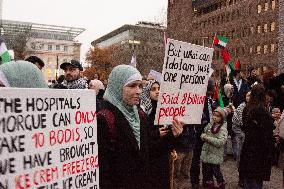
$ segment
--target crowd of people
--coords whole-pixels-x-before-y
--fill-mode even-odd
[[[271,168],[274,164],[284,170],[284,73],[277,75],[271,70],[267,70],[261,78],[258,74],[256,68],[251,68],[247,77],[239,70],[234,70],[232,78],[225,77],[219,78],[210,78],[208,82],[206,96],[201,124],[195,125],[187,125],[177,119],[173,120],[171,125],[155,125],[154,122],[160,87],[160,82],[152,78],[144,81],[139,71],[134,67],[127,65],[120,65],[115,67],[110,74],[107,85],[97,79],[89,80],[82,76],[83,67],[78,60],[72,60],[59,65],[65,74],[59,77],[58,81],[49,87],[55,89],[93,89],[97,96],[97,121],[99,164],[99,176],[100,188],[105,189],[144,189],[152,189],[181,188],[182,182],[190,182],[193,188],[197,189],[202,187],[210,189],[217,188],[222,189],[226,188],[226,179],[223,175],[220,166],[227,157],[227,142],[231,139],[233,157],[236,161],[236,168],[239,173],[239,180],[238,185],[247,189],[261,189],[264,181],[270,181]],[[41,88],[48,88],[40,71],[44,65],[43,61],[35,57],[30,57],[24,61],[14,61],[0,65],[0,87]],[[214,97],[216,86],[221,90],[224,107]],[[283,171],[283,185],[278,188],[284,187],[284,171]]]

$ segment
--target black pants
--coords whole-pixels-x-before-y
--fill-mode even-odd
[[[223,183],[224,181],[223,176],[220,169],[220,165],[206,163],[202,163],[202,166],[204,170],[204,179],[206,182],[213,181],[213,175],[216,179],[218,184],[219,183]]]
[[[204,142],[198,137],[194,147],[192,161],[191,165],[190,174],[191,184],[199,184],[200,178],[199,180],[200,172],[200,159],[202,148]],[[204,174],[203,172],[203,168],[202,171],[203,175]]]

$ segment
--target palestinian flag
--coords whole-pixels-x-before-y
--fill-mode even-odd
[[[217,84],[216,87],[213,99],[214,101],[218,101],[218,103],[220,107],[220,108],[224,108],[224,102],[223,102],[221,90],[219,86]]]
[[[229,40],[227,39],[229,38],[219,36],[215,36],[214,40],[213,41],[213,45],[217,46],[218,47],[223,49],[224,48],[225,48]]]
[[[227,53],[227,49],[224,48],[223,50],[222,48],[221,55],[223,59],[224,65],[227,65],[228,62],[232,60],[232,59],[228,52]]]
[[[241,66],[240,61],[239,59],[236,59],[234,63],[234,66],[236,70],[240,70]]]
[[[233,78],[233,71],[235,70],[235,66],[233,61],[229,61],[225,66],[225,68],[227,75],[230,79],[231,81]]]
[[[11,61],[11,59],[9,53],[5,44],[3,40],[0,38],[0,54],[1,60],[2,60],[0,64],[2,63],[3,64]]]

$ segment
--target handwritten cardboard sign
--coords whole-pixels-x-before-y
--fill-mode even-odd
[[[40,89],[14,89],[4,88],[0,90],[0,188],[9,189],[67,189],[88,188],[92,189],[99,188],[99,179],[98,156],[96,114],[96,97],[94,92],[86,90],[62,90]]]
[[[161,78],[162,74],[161,73],[154,70],[150,70],[149,75],[148,73],[148,77],[154,78],[156,81],[161,82]]]
[[[174,117],[175,118],[188,124],[200,124],[206,95],[206,93],[212,60],[213,52],[214,48],[208,48],[170,39],[169,40],[166,47],[162,76],[158,104],[155,119],[155,124],[161,125],[166,124],[171,124]]]

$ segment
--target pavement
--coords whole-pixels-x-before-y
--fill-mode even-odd
[[[231,157],[228,157],[226,161],[221,165],[221,169],[225,180],[227,184],[226,185],[226,189],[242,189],[237,185],[238,181],[238,173],[235,160]],[[282,172],[279,168],[274,166],[272,169],[271,180],[268,182],[264,182],[264,184],[263,189],[282,189]],[[188,180],[183,182],[183,185],[178,189],[191,189],[191,186]],[[200,186],[200,189],[202,189],[204,188]]]

